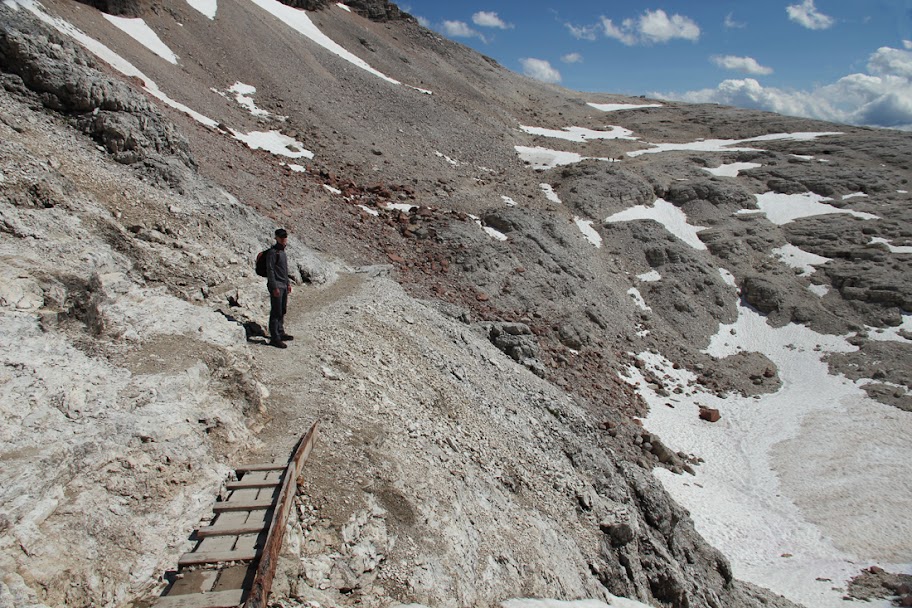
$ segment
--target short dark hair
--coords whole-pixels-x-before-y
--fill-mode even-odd
[[[286,230],[282,228],[280,228],[275,230],[275,237],[278,238],[287,238],[288,234]]]

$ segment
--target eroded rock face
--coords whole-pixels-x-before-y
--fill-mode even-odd
[[[152,4],[152,0],[78,0],[78,1],[98,9],[108,14],[125,17],[140,17]]]
[[[189,168],[195,167],[188,141],[145,97],[123,82],[103,75],[95,67],[95,62],[71,42],[16,13],[3,16],[7,22],[0,32],[0,70],[6,73],[10,86],[16,88],[16,79],[21,79],[25,89],[36,95],[46,107],[74,117],[79,128],[107,148],[117,162],[132,164],[148,159],[152,163],[165,165],[169,156]]]

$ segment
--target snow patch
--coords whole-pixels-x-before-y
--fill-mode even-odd
[[[910,341],[902,336],[900,332],[912,335],[912,313],[903,313],[902,318],[902,322],[898,326],[882,328],[877,328],[866,326],[868,334],[868,338],[875,341],[889,341],[905,343],[910,343]]]
[[[546,183],[538,184],[548,200],[554,203],[558,204],[562,204],[561,200],[550,184]]]
[[[331,186],[327,184],[323,184],[323,188],[329,192],[336,195],[340,195],[342,194],[341,190]]]
[[[589,158],[576,153],[553,150],[541,147],[514,146],[522,161],[529,163],[536,170],[546,170],[559,166],[572,164],[580,162]],[[599,160],[607,162],[620,162],[616,160],[608,158],[595,158],[595,160]]]
[[[585,220],[575,216],[574,221],[581,232],[589,242],[597,248],[601,248],[602,242],[602,237],[593,227],[593,220]]]
[[[809,291],[822,298],[828,294],[830,290],[828,286],[820,284],[812,284],[807,287]]]
[[[296,172],[303,173],[307,171],[305,167],[301,165],[290,163],[289,164],[285,164],[291,171]]]
[[[761,163],[741,162],[737,162],[735,163],[723,164],[716,168],[704,168],[704,170],[714,175],[722,177],[737,177],[741,171],[762,167]]]
[[[885,244],[891,253],[912,253],[912,246],[895,246],[888,240],[884,238],[880,237],[872,237],[870,244]]]
[[[250,148],[255,150],[260,149],[266,150],[274,155],[292,158],[301,158],[314,159],[314,153],[304,148],[300,142],[275,130],[271,130],[267,132],[255,131],[245,134],[233,130],[229,130],[235,138],[243,142]]]
[[[869,196],[865,193],[861,192],[857,192],[855,193],[847,194],[842,196],[842,200],[846,200],[854,198],[866,198]]]
[[[698,232],[706,228],[701,226],[693,226],[688,223],[686,214],[679,208],[663,199],[657,199],[653,205],[649,207],[642,205],[630,208],[609,217],[604,221],[612,223],[641,220],[654,220],[663,225],[668,231],[693,248],[699,250],[706,250],[707,248],[698,237]]]
[[[633,132],[625,128],[618,126],[610,126],[610,130],[606,131],[601,131],[578,127],[566,127],[561,130],[550,129],[527,126],[521,126],[520,129],[529,134],[581,143],[591,140],[637,140],[638,138],[633,136]]]
[[[256,92],[256,87],[239,82],[237,82],[228,89],[229,92],[233,93],[238,104],[245,108],[254,116],[269,116],[270,112],[257,107],[252,97]]]
[[[186,0],[187,4],[211,20],[214,20],[217,12],[217,0]]]
[[[808,141],[825,136],[840,135],[840,132],[799,132],[795,133],[782,133],[770,134],[751,138],[730,140],[720,139],[707,139],[686,143],[674,143],[650,144],[652,148],[627,152],[627,156],[636,157],[641,155],[673,151],[729,152],[758,152],[763,150],[750,147],[736,147],[747,143],[785,140],[790,141]]]
[[[636,304],[641,310],[646,311],[651,311],[652,309],[646,303],[638,289],[632,286],[627,292],[627,294],[632,296]]]
[[[339,2],[335,5],[349,13],[353,12],[352,11],[352,9],[343,3]]]
[[[735,277],[731,272],[724,268],[718,268],[718,272],[722,278],[723,282],[733,287],[737,287],[737,283]]]
[[[481,219],[477,216],[470,214],[468,214],[469,217],[491,237],[499,241],[507,241],[508,237],[504,234],[497,230],[491,227],[484,225]]]
[[[662,277],[660,273],[656,270],[652,270],[652,271],[638,275],[637,274],[637,279],[643,282],[656,282],[660,281]]]
[[[116,16],[102,13],[102,16],[119,29],[141,44],[150,51],[168,62],[176,65],[178,62],[178,57],[158,36],[145,22],[142,18],[129,18]]]
[[[383,209],[400,211],[406,213],[410,213],[412,210],[417,208],[419,206],[405,203],[386,203],[383,205]]]
[[[587,103],[587,105],[604,112],[611,112],[637,109],[652,108],[665,107],[661,104],[607,104]]]
[[[517,204],[515,200],[508,196],[502,194],[501,198],[505,204],[509,207],[513,207],[517,206]]]
[[[769,192],[756,195],[759,211],[766,214],[767,218],[774,224],[783,225],[802,218],[828,214],[849,214],[862,219],[879,219],[877,215],[834,207],[823,202],[831,199],[819,195],[815,193],[788,194]],[[754,210],[739,210],[738,214],[754,213]]]
[[[375,209],[373,209],[364,205],[358,205],[359,207],[370,215],[375,217],[379,217],[379,212]]]
[[[442,158],[448,163],[454,166],[459,166],[459,162],[449,157],[438,151],[435,151],[435,155],[438,157]]]
[[[788,266],[802,271],[800,276],[808,276],[812,274],[816,271],[815,265],[821,265],[831,261],[831,259],[805,251],[791,244],[788,244],[772,250],[772,254],[777,257]]]

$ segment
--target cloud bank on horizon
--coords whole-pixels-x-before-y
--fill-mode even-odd
[[[868,58],[866,71],[847,75],[833,83],[802,91],[797,91],[765,86],[753,78],[724,80],[715,88],[676,93],[652,92],[656,98],[697,103],[716,103],[849,124],[912,130],[912,41],[905,40],[902,48],[881,47]]]
[[[645,94],[662,99],[699,103],[716,103],[849,124],[912,130],[912,40],[896,38],[897,24],[912,17],[912,10],[901,0],[889,0],[876,4],[843,5],[831,0],[784,0],[774,3],[731,2],[723,8],[708,0],[695,0],[668,10],[667,0],[656,0],[641,9],[585,1],[557,9],[539,0],[498,3],[496,12],[482,0],[460,7],[423,0],[411,0],[436,18],[418,17],[419,22],[452,38],[463,40],[534,80],[580,89]],[[465,14],[459,19],[447,18],[460,10]],[[820,62],[827,62],[827,70],[816,69]]]

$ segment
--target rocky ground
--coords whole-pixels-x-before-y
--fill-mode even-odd
[[[365,48],[371,64],[435,95],[391,87],[285,35],[225,28],[209,39],[187,33],[215,27],[185,5],[155,5],[139,12],[180,51],[182,68],[165,67],[113,33],[110,41],[165,90],[231,128],[275,128],[302,140],[318,154],[303,174],[173,110],[165,110],[65,38],[0,5],[0,290],[3,438],[0,496],[0,606],[121,605],[155,594],[234,462],[270,455],[282,457],[315,419],[321,431],[274,591],[291,603],[371,606],[415,602],[436,606],[492,605],[512,597],[604,597],[607,592],[662,606],[792,606],[790,602],[734,579],[727,559],[698,536],[687,512],[673,502],[650,472],[660,466],[685,476],[700,464],[696,456],[674,452],[637,423],[646,408],[617,372],[638,365],[657,388],[673,384],[647,370],[633,354],[653,350],[696,373],[700,384],[719,395],[772,393],[781,386],[774,364],[756,352],[714,360],[702,351],[719,324],[734,321],[737,293],[715,269],[729,268],[746,300],[777,326],[795,321],[826,333],[853,334],[859,351],[829,357],[832,372],[878,381],[865,386],[872,398],[912,410],[909,343],[874,340],[876,328],[898,326],[911,308],[909,254],[894,253],[876,237],[898,247],[912,244],[907,188],[912,146],[905,135],[708,106],[679,105],[595,118],[579,94],[528,81],[367,2],[355,8],[382,21],[347,21],[328,8],[310,15],[321,28],[348,48]],[[841,136],[806,142],[763,142],[764,151],[727,153],[724,160],[763,163],[732,180],[705,172],[721,162],[719,153],[694,152],[623,157],[647,146],[641,141],[559,142],[521,132],[518,125],[599,127],[616,119],[647,142],[746,137],[779,132],[842,130]],[[292,230],[290,253],[298,280],[286,326],[297,336],[287,352],[264,347],[265,298],[251,261],[278,222]],[[833,205],[882,217],[875,223],[847,215],[820,216],[780,226],[740,211],[756,209],[756,195],[769,191],[829,195]],[[709,250],[695,251],[654,222],[601,223],[610,214],[663,198],[687,213]],[[515,155],[513,145],[551,146],[624,162],[591,161],[534,173]],[[255,118],[210,89],[256,81],[257,104],[287,118]],[[833,260],[807,278],[770,254],[787,243]],[[48,3],[81,29],[108,32],[94,7]],[[246,4],[222,2],[218,24],[257,23]],[[595,220],[604,245],[595,250],[572,221],[578,216]],[[641,310],[626,291],[637,284],[652,311]],[[289,65],[310,65],[314,77],[301,81]],[[538,184],[549,183],[563,203],[548,202]],[[660,271],[662,282],[636,283],[633,276]],[[472,216],[509,237],[490,239]],[[416,205],[410,212],[384,208],[388,201]],[[824,285],[831,291],[821,298],[807,286]],[[269,60],[290,52],[297,62]]]

